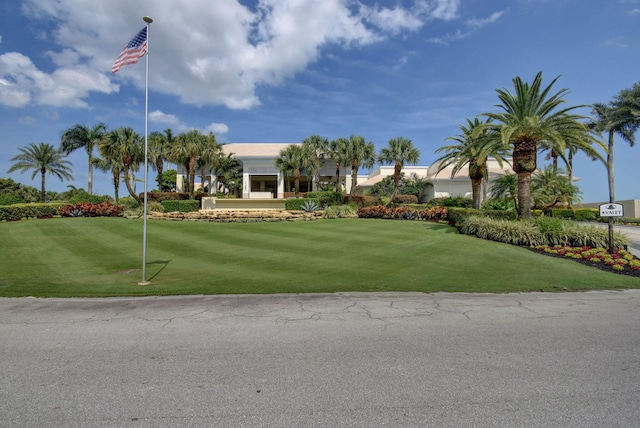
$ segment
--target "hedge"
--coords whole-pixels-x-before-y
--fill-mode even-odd
[[[448,207],[448,215],[447,219],[450,223],[458,225],[462,223],[467,217],[474,216],[480,216],[494,219],[513,220],[517,220],[517,212],[509,210],[502,211],[498,210],[488,210],[468,208],[452,207]]]
[[[550,214],[551,217],[558,218],[575,220],[580,221],[597,221],[599,217],[599,210],[595,208],[567,209],[554,208],[545,212],[545,216],[546,215]]]
[[[319,207],[321,207],[320,200],[317,198],[293,198],[285,200],[285,209],[294,211],[304,210],[303,206],[307,201],[311,201],[315,203]]]
[[[164,200],[160,202],[166,212],[194,212],[200,209],[200,200],[186,200]]]
[[[53,203],[34,203],[28,204],[24,204],[19,204],[8,206],[0,206],[0,221],[14,221],[31,218],[50,218],[59,214],[59,210],[67,204]]]

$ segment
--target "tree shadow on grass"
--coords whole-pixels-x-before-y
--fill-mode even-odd
[[[155,260],[157,261],[148,262],[147,265],[160,265],[160,268],[153,275],[148,278],[148,281],[150,281],[157,277],[168,265],[171,261],[172,260]]]

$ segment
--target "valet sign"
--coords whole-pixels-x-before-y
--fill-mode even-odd
[[[603,204],[599,205],[600,215],[602,217],[623,217],[624,208],[622,204],[610,203],[606,203],[608,204]]]

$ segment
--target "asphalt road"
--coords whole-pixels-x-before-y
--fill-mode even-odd
[[[0,425],[4,427],[322,427],[399,427],[640,427],[640,290],[629,291],[549,294],[470,295],[466,294],[349,294],[90,299],[0,299]]]

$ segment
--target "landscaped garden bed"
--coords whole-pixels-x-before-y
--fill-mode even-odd
[[[553,246],[545,245],[529,246],[529,248],[536,252],[555,257],[570,259],[589,266],[595,267],[602,270],[636,277],[640,277],[640,260],[626,250],[617,250],[611,254],[604,248],[595,248],[587,246],[579,247],[574,247],[558,245]]]
[[[170,212],[166,213],[154,212],[149,213],[149,218],[161,220],[186,221],[203,221],[226,222],[245,222],[268,221],[288,221],[311,220],[322,218],[322,212],[318,211],[314,212],[282,210],[209,210],[211,211],[188,212]]]

